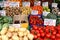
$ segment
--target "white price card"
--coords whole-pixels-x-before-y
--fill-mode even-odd
[[[39,5],[40,6],[41,5],[41,1],[36,1],[35,3],[34,1],[34,6]]]
[[[43,2],[42,4],[43,8],[44,6],[48,6],[48,2]]]
[[[47,16],[50,12],[43,11],[43,16]]]
[[[44,19],[44,25],[55,26],[56,26],[56,19]]]
[[[0,10],[0,15],[2,16],[6,16],[6,11],[4,10]]]
[[[10,2],[9,5],[11,7],[19,7],[19,2]]]
[[[52,7],[57,7],[58,4],[56,3],[52,3]]]
[[[0,7],[4,7],[4,3],[2,2],[0,2]]]
[[[37,15],[38,13],[38,11],[36,10],[32,10],[31,14],[33,15]]]
[[[4,7],[8,7],[10,2],[8,1],[4,1]]]
[[[24,2],[22,3],[23,7],[27,7],[26,6],[30,7],[30,2]]]
[[[20,24],[14,24],[11,26],[18,28],[22,27],[21,26]]]

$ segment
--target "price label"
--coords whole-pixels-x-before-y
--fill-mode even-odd
[[[32,10],[31,14],[33,15],[37,15],[38,13],[38,11],[36,10]]]
[[[18,28],[22,27],[21,26],[20,24],[14,24],[11,26]]]
[[[43,11],[43,16],[47,16],[50,12]]]
[[[10,2],[8,1],[4,1],[4,7],[8,7]]]
[[[4,3],[2,2],[0,2],[0,7],[4,7]]]
[[[23,7],[27,7],[26,6],[30,7],[30,2],[24,2],[22,3]]]
[[[19,7],[19,2],[10,2],[9,5],[11,7]]]
[[[52,3],[52,7],[57,7],[58,4],[56,3]]]
[[[0,15],[2,16],[6,16],[6,11],[4,10],[0,10]]]
[[[44,19],[44,25],[55,26],[56,26],[56,19]]]
[[[40,6],[41,5],[41,1],[36,1],[35,3],[34,1],[34,6],[39,5]]]
[[[48,2],[43,2],[42,4],[43,8],[44,6],[48,6]]]

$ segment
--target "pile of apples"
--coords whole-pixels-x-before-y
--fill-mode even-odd
[[[31,32],[34,36],[34,40],[60,40],[60,25],[56,26],[39,26],[33,25],[32,29],[31,27]]]
[[[25,28],[21,28],[9,27],[10,28],[5,27],[1,30],[0,35],[0,40],[33,40],[34,36],[29,32],[30,31]]]

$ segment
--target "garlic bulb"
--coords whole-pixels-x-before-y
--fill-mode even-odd
[[[23,39],[24,40],[28,40],[28,39],[25,35]]]
[[[28,38],[31,40],[33,40],[34,36],[32,34],[28,34]]]
[[[3,35],[7,32],[7,28],[5,26],[1,31],[1,35]]]
[[[13,35],[12,38],[14,40],[19,40],[19,37],[15,35]]]
[[[9,27],[9,30],[7,31],[14,32],[15,28],[13,27]]]
[[[2,40],[8,40],[8,36],[6,35],[2,35]]]
[[[18,32],[18,33],[20,37],[24,36],[23,32]]]

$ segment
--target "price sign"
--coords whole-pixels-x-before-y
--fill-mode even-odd
[[[0,7],[4,7],[4,3],[2,2],[0,2]]]
[[[43,11],[43,16],[47,16],[50,12]]]
[[[4,7],[10,6],[9,5],[10,2],[9,1],[4,1]]]
[[[57,7],[58,4],[56,3],[52,3],[52,7]]]
[[[48,6],[48,2],[43,2],[42,4],[43,8],[44,6]]]
[[[34,6],[37,5],[41,6],[39,5],[41,5],[41,1],[36,1],[35,3],[34,1]]]
[[[24,2],[22,3],[23,7],[27,7],[26,6],[30,7],[30,2]]]
[[[56,19],[44,19],[44,25],[55,26],[56,26]]]
[[[38,11],[36,10],[32,10],[31,14],[33,15],[37,15],[38,13]]]
[[[4,10],[0,10],[0,15],[2,16],[6,16],[6,11]]]
[[[22,27],[21,26],[20,24],[14,24],[11,26],[18,28]]]
[[[11,7],[19,7],[19,2],[10,2],[9,5]]]

